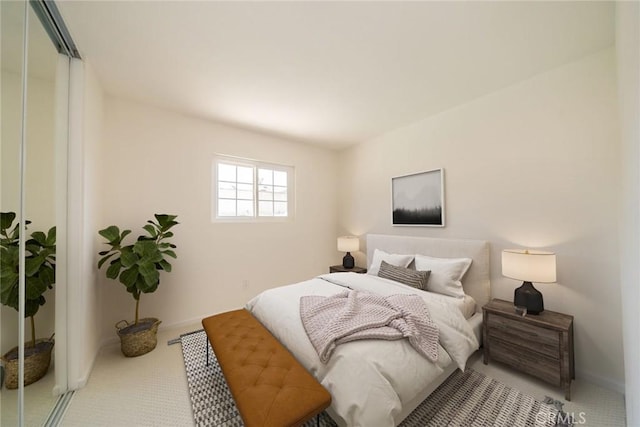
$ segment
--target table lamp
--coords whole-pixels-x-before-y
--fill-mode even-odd
[[[359,250],[359,238],[356,236],[341,236],[343,237],[338,237],[337,246],[338,251],[342,252],[346,252],[346,254],[343,258],[343,267],[349,269],[354,268],[355,264],[354,259],[350,252]]]
[[[552,283],[556,281],[556,257],[554,253],[550,252],[528,250],[508,249],[502,251],[502,272],[503,276],[518,280],[522,280],[523,284],[514,291],[514,306],[526,307],[528,313],[536,315],[544,311],[543,296],[538,290],[534,288],[532,282],[543,283]]]

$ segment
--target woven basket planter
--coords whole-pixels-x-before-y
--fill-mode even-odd
[[[147,353],[153,350],[157,344],[157,331],[161,321],[155,318],[145,318],[139,320],[138,324],[130,324],[124,320],[118,322],[115,326],[121,341],[121,351],[127,357],[136,357]]]
[[[26,386],[35,382],[45,376],[49,368],[51,359],[51,355],[55,342],[51,339],[38,339],[36,342],[36,350],[32,353],[28,346],[25,347],[24,369],[24,385]],[[1,357],[5,368],[5,385],[7,389],[18,389],[18,359],[16,356],[18,347],[15,347]]]

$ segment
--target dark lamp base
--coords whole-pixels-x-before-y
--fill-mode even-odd
[[[342,264],[344,268],[348,268],[349,269],[354,268],[355,264],[355,261],[353,256],[348,252],[347,252],[345,256],[343,258],[343,264]]]
[[[536,315],[544,311],[543,298],[542,294],[538,290],[534,288],[531,282],[524,281],[521,286],[514,291],[514,306],[525,306],[528,314]]]

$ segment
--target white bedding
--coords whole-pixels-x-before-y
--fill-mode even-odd
[[[397,425],[406,414],[402,407],[419,397],[431,381],[436,378],[453,362],[463,369],[467,359],[478,347],[478,342],[469,323],[465,319],[458,306],[449,301],[455,298],[442,299],[425,292],[391,281],[374,276],[349,273],[333,273],[296,284],[265,291],[247,303],[246,308],[267,327],[322,384],[333,395],[329,413],[339,425],[377,427]],[[299,311],[299,298],[306,295],[333,295],[344,291],[344,285],[353,289],[370,291],[384,296],[401,293],[421,295],[429,309],[431,316],[440,329],[440,343],[437,362],[431,362],[416,352],[406,340],[391,341],[367,340],[352,342],[338,346],[327,364],[322,363],[307,336],[301,321]]]
[[[458,298],[440,294],[430,292],[430,297],[453,304],[461,311],[465,319],[471,318],[476,312],[476,308],[477,306],[475,301],[470,295],[466,295],[462,298]]]

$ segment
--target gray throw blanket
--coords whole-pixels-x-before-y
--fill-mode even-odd
[[[412,346],[422,355],[433,362],[437,361],[439,332],[437,327],[432,321],[425,303],[420,296],[400,294],[385,297],[372,293],[353,290],[343,292],[329,297],[317,296],[304,296],[300,298],[300,311],[301,319],[307,334],[322,362],[327,363],[337,345],[355,340],[368,339],[396,340],[407,338]]]

